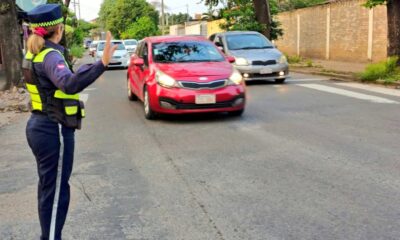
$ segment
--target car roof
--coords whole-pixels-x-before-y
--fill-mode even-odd
[[[225,35],[236,35],[243,34],[241,35],[246,34],[261,34],[261,33],[254,31],[231,31],[227,32],[223,32],[219,33],[216,34]]]
[[[203,36],[197,36],[190,35],[186,36],[160,36],[148,37],[144,39],[152,43],[166,42],[183,41],[204,41],[208,42],[210,40],[208,40]]]

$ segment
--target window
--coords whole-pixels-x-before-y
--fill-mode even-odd
[[[208,42],[183,41],[181,42],[167,42],[157,43],[153,45],[153,61],[160,63],[168,63],[191,62],[215,62],[224,61],[224,58],[213,44]]]

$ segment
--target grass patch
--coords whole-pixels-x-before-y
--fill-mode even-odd
[[[384,61],[373,64],[369,64],[366,68],[364,72],[362,72],[359,76],[361,80],[366,81],[380,81],[386,83],[392,83],[400,80],[400,67],[396,66],[399,59],[399,57],[391,57]]]
[[[292,56],[287,55],[287,59],[289,64],[297,64],[301,62],[302,62],[303,58],[302,60],[301,56],[296,55]]]
[[[75,45],[73,45],[70,49],[70,54],[74,57],[78,58],[82,58],[84,54],[85,50],[85,48],[81,46]]]

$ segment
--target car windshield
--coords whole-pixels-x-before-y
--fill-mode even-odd
[[[125,45],[137,45],[137,41],[135,40],[127,40],[129,41],[124,41]]]
[[[230,35],[226,36],[227,45],[229,50],[233,50],[254,49],[258,49],[273,48],[273,46],[271,42],[270,42],[265,38],[264,37],[257,34],[240,34],[242,35],[236,34],[238,35]]]
[[[117,49],[115,50],[124,50],[126,49],[124,44],[121,42],[111,42],[112,45],[118,45]],[[100,51],[103,51],[105,46],[105,42],[102,42],[98,44],[98,49],[96,50]]]
[[[201,42],[190,41],[186,42],[166,42],[153,44],[153,60],[158,63],[193,62],[215,62],[224,61],[224,58],[216,48],[215,46],[210,43],[206,42]]]
[[[93,45],[93,42],[90,46],[90,48],[96,48],[97,46],[97,44],[95,42]]]

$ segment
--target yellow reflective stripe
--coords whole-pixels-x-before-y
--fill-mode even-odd
[[[55,98],[62,99],[66,99],[79,100],[79,94],[76,94],[72,95],[66,94],[60,90],[56,90],[55,94],[54,95]]]
[[[69,115],[73,115],[77,114],[78,110],[78,106],[66,106],[65,109],[66,114]]]
[[[37,110],[42,111],[42,103],[40,103],[32,101],[32,110]]]
[[[32,53],[28,51],[25,56],[25,59],[30,60],[33,58],[33,54]]]
[[[27,88],[28,92],[35,94],[38,94],[39,93],[36,85],[26,83]]]
[[[37,55],[35,57],[33,60],[34,63],[40,63],[44,61],[45,57],[48,53],[52,51],[56,51],[56,50],[52,48],[48,48],[42,51]]]
[[[31,100],[38,103],[42,103],[41,99],[39,94],[30,94],[31,98]]]
[[[35,23],[31,23],[30,26],[32,28],[41,27],[45,27],[54,26],[58,24],[63,23],[64,19],[62,16],[61,18],[51,21],[47,22]]]
[[[81,109],[81,115],[83,119],[85,116],[85,110],[83,109]]]

